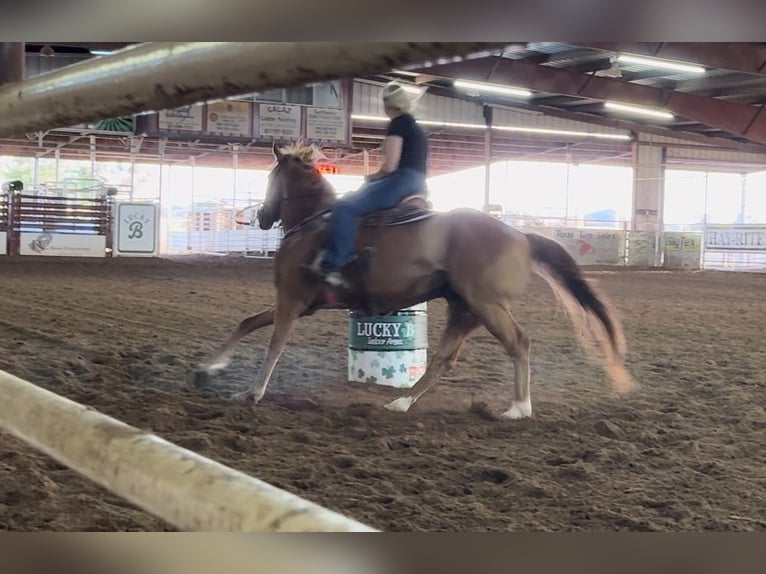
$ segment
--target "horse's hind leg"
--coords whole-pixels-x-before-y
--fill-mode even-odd
[[[231,357],[231,352],[235,345],[243,338],[256,330],[274,324],[275,309],[271,308],[242,320],[236,330],[222,346],[213,357],[203,368],[206,373],[210,375],[225,368],[229,364]]]
[[[501,415],[506,418],[515,419],[530,417],[532,413],[530,386],[530,340],[525,331],[521,328],[505,305],[499,304],[482,305],[475,310],[490,333],[501,342],[514,363],[514,393],[510,408]]]
[[[448,321],[447,327],[441,338],[436,353],[429,363],[425,373],[422,377],[412,388],[408,394],[393,401],[385,406],[388,410],[406,412],[427,391],[436,384],[445,371],[452,367],[456,361],[461,347],[469,334],[481,324],[480,320],[463,305],[456,302],[450,302]]]

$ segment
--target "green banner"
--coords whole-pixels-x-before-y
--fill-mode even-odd
[[[411,315],[409,316],[366,317],[351,317],[349,321],[349,348],[364,351],[406,351],[427,348],[427,315]]]

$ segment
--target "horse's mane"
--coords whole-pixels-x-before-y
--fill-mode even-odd
[[[293,156],[304,162],[307,166],[314,167],[316,164],[317,160],[326,159],[326,157],[317,146],[312,144],[306,145],[299,143],[293,143],[279,149],[283,155]]]
[[[318,160],[328,159],[317,146],[313,144],[308,144],[294,143],[280,148],[280,153],[284,156],[291,156],[300,159],[309,174],[307,181],[311,190],[327,196],[335,197],[335,190],[331,183],[316,170],[316,164]]]

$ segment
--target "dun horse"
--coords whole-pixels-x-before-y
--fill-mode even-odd
[[[587,282],[577,264],[559,243],[536,234],[524,234],[483,213],[465,208],[441,214],[427,209],[422,198],[413,197],[393,209],[368,216],[361,222],[357,246],[358,258],[345,270],[349,288],[336,292],[306,271],[321,248],[327,229],[327,214],[336,199],[332,186],[315,168],[315,147],[295,146],[281,150],[274,146],[276,163],[270,173],[265,201],[258,214],[260,228],[269,229],[280,220],[286,232],[275,260],[276,305],[244,320],[204,369],[207,375],[227,367],[234,344],[253,331],[274,324],[274,329],[263,364],[251,388],[235,397],[257,402],[263,397],[275,366],[283,352],[297,320],[323,309],[355,309],[383,315],[440,297],[448,303],[448,324],[422,378],[405,394],[384,406],[393,411],[405,412],[456,363],[464,341],[471,332],[483,325],[502,345],[514,363],[515,373],[512,399],[504,417],[517,419],[531,416],[530,375],[530,339],[511,314],[512,301],[523,294],[534,272],[545,279],[563,304],[583,343],[599,342],[603,364],[617,393],[627,393],[635,384],[623,365],[625,346],[621,326],[602,296]]]

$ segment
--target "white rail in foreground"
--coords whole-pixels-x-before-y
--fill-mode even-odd
[[[375,532],[371,528],[242,473],[215,462],[72,401],[0,370],[0,427],[107,489],[182,530],[211,531],[304,531],[311,532],[334,531]]]

